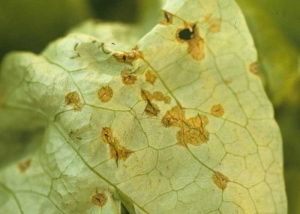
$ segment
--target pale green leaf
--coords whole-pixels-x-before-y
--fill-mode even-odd
[[[273,116],[273,109],[264,91],[259,77],[255,74],[253,66],[256,61],[256,51],[241,11],[233,0],[220,1],[188,0],[174,1],[168,0],[163,8],[166,19],[157,24],[152,30],[140,39],[130,34],[142,32],[131,26],[127,26],[87,23],[69,35],[50,44],[41,55],[26,53],[11,53],[4,59],[1,69],[0,83],[3,94],[1,101],[3,110],[13,110],[21,112],[20,118],[30,118],[23,121],[16,120],[10,125],[16,133],[21,130],[35,143],[36,150],[29,150],[21,160],[11,162],[0,170],[0,213],[121,213],[121,202],[131,214],[146,213],[229,213],[287,213],[282,164],[282,149],[280,133]],[[44,129],[43,138],[33,138],[29,131]],[[14,118],[9,113],[2,117]],[[13,135],[2,131],[1,135]],[[127,42],[126,35],[132,39]]]

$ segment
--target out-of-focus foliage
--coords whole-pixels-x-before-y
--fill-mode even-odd
[[[91,9],[88,0],[15,0],[9,1],[2,0],[0,3],[0,56],[1,59],[6,52],[13,50],[27,50],[36,52],[40,52],[48,42],[63,35],[71,26],[92,16]]]

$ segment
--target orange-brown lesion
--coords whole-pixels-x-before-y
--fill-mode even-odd
[[[72,106],[75,111],[81,110],[83,105],[82,104],[80,101],[80,97],[78,93],[79,92],[74,91],[69,93],[65,96],[65,104],[71,106]]]
[[[98,206],[103,207],[107,202],[108,198],[105,194],[101,193],[95,193],[97,194],[93,195],[91,200],[92,202],[93,203]]]
[[[127,149],[120,144],[117,138],[114,137],[111,128],[107,127],[103,127],[105,128],[102,128],[101,136],[103,141],[109,145],[110,150],[110,154],[113,159],[116,159],[116,161],[121,160],[126,160],[132,153],[132,151]]]
[[[133,75],[133,72],[129,69],[123,69],[121,73],[122,78],[122,82],[127,85],[129,85],[134,84],[137,79],[137,76]]]
[[[103,87],[101,87],[98,91],[98,97],[101,102],[106,102],[110,101],[113,96],[113,89],[112,91],[111,87],[107,86]]]
[[[216,117],[222,117],[225,112],[223,106],[220,104],[218,104],[211,107],[211,114]]]
[[[254,62],[250,64],[249,67],[250,72],[256,75],[259,75],[258,68],[258,62]]]
[[[165,116],[162,119],[162,124],[166,127],[172,127],[170,126],[179,127],[180,129],[176,135],[177,140],[180,145],[187,146],[187,144],[191,144],[197,146],[207,142],[209,139],[209,133],[206,129],[206,125],[208,124],[208,119],[206,116],[197,114],[199,115],[196,116],[188,119],[186,119],[184,110],[181,106],[177,105],[170,110],[166,112]]]
[[[185,41],[188,45],[188,53],[196,60],[200,60],[204,59],[205,56],[204,51],[204,41],[202,37],[200,37],[198,27],[197,28],[196,24],[188,24],[186,23],[184,28],[181,28],[177,30],[176,34],[176,38],[179,42],[184,43]]]
[[[209,31],[213,33],[217,33],[221,31],[222,19],[220,18],[212,18],[212,14],[206,14],[204,18],[205,22],[209,24]]]
[[[24,161],[19,163],[18,166],[18,170],[19,168],[20,173],[24,173],[25,172],[30,168],[32,161],[31,159],[28,159]]]
[[[213,174],[214,175],[212,177],[213,181],[220,189],[225,190],[227,187],[228,182],[230,182],[229,178],[223,174],[217,171]]]
[[[148,70],[145,74],[146,81],[153,85],[154,85],[155,82],[157,78],[156,75],[155,75],[150,71]]]
[[[133,51],[127,52],[118,52],[113,54],[114,58],[119,62],[131,64],[134,60],[141,58],[143,58],[143,55],[141,51],[139,51],[137,47],[135,47],[131,50]]]
[[[146,90],[142,90],[141,92],[141,96],[143,100],[147,102],[147,104],[145,108],[145,113],[149,116],[157,116],[160,111],[159,107],[152,101],[162,101],[168,104],[171,102],[171,98],[169,96],[165,96],[162,92],[158,91],[155,91],[153,94]]]

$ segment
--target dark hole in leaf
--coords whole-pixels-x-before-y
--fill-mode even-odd
[[[180,31],[179,34],[179,38],[183,40],[191,40],[194,33],[194,25],[192,29],[192,31],[190,28],[186,28]]]

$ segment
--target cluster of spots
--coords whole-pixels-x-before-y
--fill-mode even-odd
[[[196,25],[194,23],[193,25],[187,24],[187,26],[186,27],[182,29],[178,29],[176,33],[176,37],[179,42],[184,43],[186,42],[188,45],[188,53],[196,60],[200,60],[204,58],[205,57],[204,50],[204,41],[199,35],[198,29]]]
[[[68,93],[65,97],[65,101],[66,105],[72,106],[75,111],[81,110],[82,108],[82,104],[80,102],[80,98],[79,94],[75,91],[73,92]]]
[[[145,74],[146,81],[153,85],[154,85],[155,82],[157,78],[152,72],[148,70]]]
[[[206,131],[206,126],[208,123],[208,119],[206,116],[202,115],[198,115],[192,118],[186,119],[185,116],[185,112],[183,108],[177,105],[170,110],[166,112],[165,116],[162,119],[162,124],[166,127],[172,127],[170,126],[178,127],[181,129],[178,131],[176,136],[179,144],[185,146],[187,146],[187,144],[191,144],[197,146],[207,142],[209,139],[209,134],[207,130]]]
[[[113,135],[112,129],[108,127],[104,127],[102,130],[101,136],[103,141],[109,145],[111,157],[116,160],[118,164],[118,159],[125,160],[131,155],[132,151],[129,150],[122,146],[119,142]]]
[[[160,24],[167,25],[169,25],[173,23],[173,15],[170,13],[166,11],[164,11],[164,14],[165,20],[161,21]]]
[[[130,64],[135,60],[139,58],[143,58],[142,55],[142,54],[136,47],[130,52],[126,52],[114,53],[113,55],[118,62],[126,63]]]
[[[219,188],[223,190],[227,187],[227,183],[230,181],[228,177],[219,172],[216,171],[212,177],[213,181]]]
[[[137,77],[131,73],[134,73],[129,69],[123,69],[121,73],[122,78],[122,82],[127,85],[129,85],[134,84],[137,79]]]
[[[222,19],[218,18],[212,18],[212,14],[206,14],[205,17],[205,22],[209,24],[210,25],[209,30],[209,31],[213,33],[217,33],[221,31],[221,27]]]
[[[22,162],[21,161],[18,165],[18,168],[20,172],[20,173],[24,173],[25,172],[30,168],[32,161],[33,160],[29,159],[27,160],[26,160]]]
[[[100,88],[98,91],[98,97],[101,102],[106,102],[110,101],[113,95],[113,90],[108,86],[107,86]]]
[[[253,63],[251,63],[249,67],[250,72],[256,75],[259,75],[258,69],[257,71],[258,63],[256,62]]]
[[[222,105],[221,104],[217,104],[217,105],[212,106],[211,110],[211,114],[216,117],[222,117],[224,113],[224,109]]]
[[[98,194],[93,195],[91,201],[96,205],[102,207],[106,204],[108,199],[106,195],[101,193],[96,193]]]
[[[145,113],[149,116],[157,116],[160,111],[158,106],[151,101],[157,100],[155,101],[162,101],[166,104],[168,104],[171,102],[171,98],[168,96],[164,96],[162,92],[158,91],[155,91],[152,95],[149,91],[145,90],[142,90],[141,93],[142,99],[147,102],[147,104],[145,108]]]

